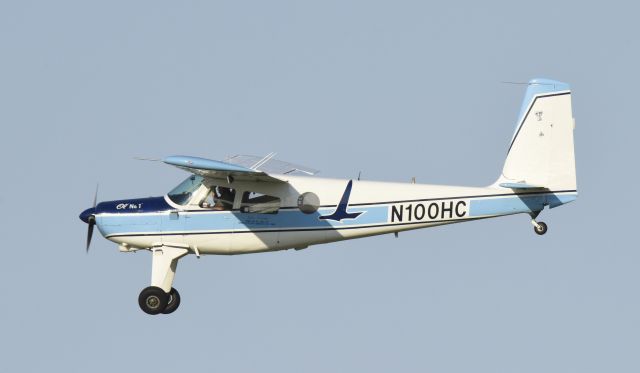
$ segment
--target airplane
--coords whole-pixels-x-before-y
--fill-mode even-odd
[[[89,225],[86,247],[88,253],[94,227],[107,239],[117,243],[121,252],[150,251],[152,256],[151,283],[139,293],[138,304],[146,314],[170,314],[180,306],[180,296],[173,283],[178,261],[187,254],[204,255],[234,255],[292,249],[301,250],[313,245],[417,229],[523,213],[530,215],[535,234],[544,235],[548,225],[536,219],[545,207],[554,208],[573,201],[577,198],[577,190],[573,132],[576,124],[572,114],[570,85],[550,79],[534,79],[528,82],[515,130],[510,142],[502,172],[494,183],[486,187],[472,187],[322,178],[315,176],[316,170],[274,159],[273,153],[263,157],[239,155],[219,161],[189,156],[171,156],[162,160],[191,174],[181,183],[162,197],[126,199],[96,203],[97,189],[92,207],[80,213],[80,219]]]

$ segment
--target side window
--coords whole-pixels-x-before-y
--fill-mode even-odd
[[[278,212],[280,205],[281,200],[278,197],[266,195],[260,193],[247,191],[243,193],[242,197],[241,206],[241,212],[251,213],[274,214]]]
[[[218,186],[212,186],[205,197],[200,204],[200,207],[205,208],[209,208],[213,210],[222,211],[227,211],[232,210],[236,192],[234,189],[226,187]]]
[[[197,198],[194,196],[198,194],[199,190],[203,185],[202,183],[203,179],[201,176],[191,175],[180,184],[169,192],[168,196],[170,200],[179,205],[185,205],[190,202],[192,198]]]

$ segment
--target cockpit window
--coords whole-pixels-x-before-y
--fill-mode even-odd
[[[277,213],[280,207],[280,198],[263,194],[262,193],[246,191],[242,194],[241,208],[241,212],[248,213],[273,214]]]
[[[195,191],[202,185],[203,177],[195,175],[192,175],[189,177],[168,193],[168,197],[175,203],[179,205],[184,205],[189,202],[194,191]]]
[[[200,204],[200,208],[206,208],[211,209],[217,211],[225,211],[232,210],[235,198],[236,191],[231,188],[220,186],[211,186],[205,198]]]

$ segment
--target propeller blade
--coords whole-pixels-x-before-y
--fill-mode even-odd
[[[87,255],[89,252],[89,247],[91,244],[91,237],[93,237],[93,226],[96,225],[95,221],[91,220],[89,223],[89,227],[87,230]]]
[[[96,188],[94,195],[93,206],[95,208],[97,204],[97,198],[98,194],[99,184],[98,185],[97,183]]]
[[[86,249],[86,253],[88,254],[91,241],[95,224],[95,216],[91,215],[93,216],[89,216],[88,221],[88,225]],[[99,187],[99,183],[97,183],[93,201],[93,207],[94,211],[97,204],[97,199]]]
[[[89,249],[92,237],[94,227],[95,223],[95,218],[92,217],[89,222],[88,227],[87,237],[86,250],[87,254],[89,251]]]

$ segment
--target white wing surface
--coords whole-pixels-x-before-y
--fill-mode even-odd
[[[276,154],[271,152],[268,156],[262,157],[251,155],[236,155],[226,158],[224,162],[245,167],[250,169],[259,170],[271,174],[290,175],[298,175],[311,176],[316,174],[320,171],[311,168],[275,159],[272,157]]]
[[[313,175],[319,171],[313,169],[278,160],[273,159],[274,152],[264,157],[260,157],[248,155],[238,155],[227,158],[224,162],[197,157],[187,156],[171,156],[164,159],[164,163],[175,166],[188,172],[208,178],[227,179],[247,181],[257,181],[281,183],[287,182],[286,180],[278,177],[271,176],[270,174],[285,175],[301,174],[304,175]]]

